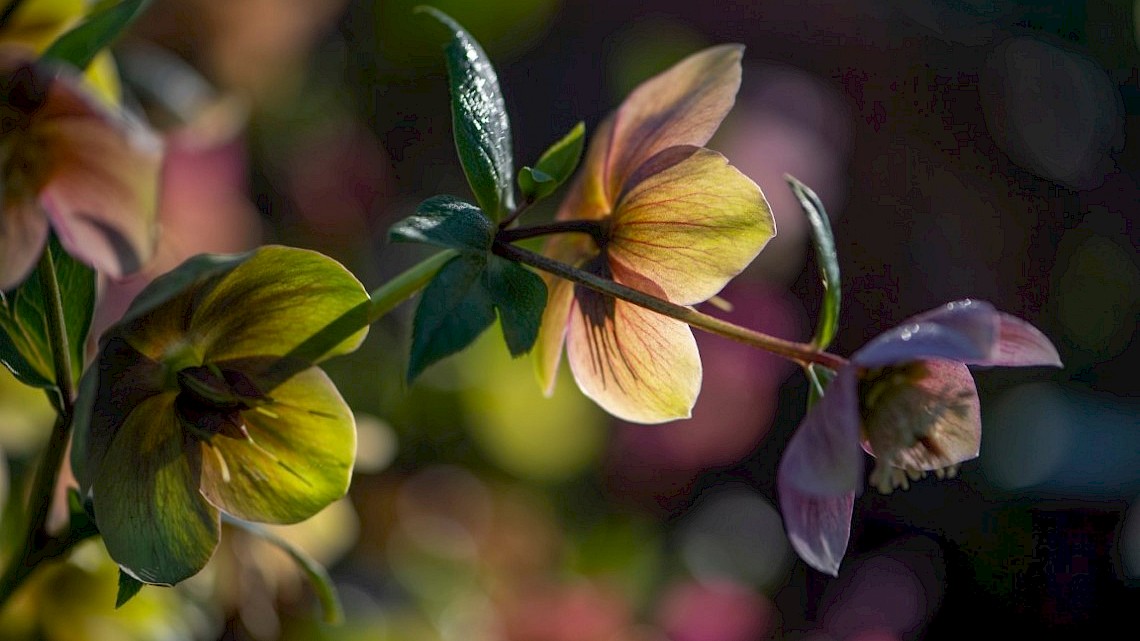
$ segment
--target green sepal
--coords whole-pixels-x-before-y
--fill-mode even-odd
[[[816,329],[812,341],[812,345],[822,350],[827,348],[831,343],[837,330],[841,298],[840,273],[835,244],[827,213],[817,195],[803,183],[789,175],[785,175],[785,179],[796,196],[809,222],[823,289],[823,297]]]
[[[44,294],[42,283],[42,265],[36,268],[24,282],[13,290],[0,295],[0,361],[22,382],[33,387],[50,388],[55,386],[54,364],[45,315]],[[96,282],[94,270],[70,257],[53,234],[45,251],[50,251],[63,306],[65,327],[69,348],[73,382],[77,381],[83,368],[87,335],[90,329],[95,302]]]
[[[806,409],[812,408],[826,393],[826,389],[836,375],[835,371],[824,366],[815,363],[811,363],[806,367],[805,371],[809,381],[809,388]]]
[[[429,14],[449,29],[452,38],[445,47],[451,95],[454,135],[459,157],[469,184],[482,210],[496,223],[514,208],[512,147],[510,124],[496,74],[485,52],[475,39],[451,17],[432,7],[418,7],[415,11]]]
[[[462,251],[484,253],[490,250],[493,239],[493,230],[490,222],[478,207],[451,196],[442,195],[432,197],[422,202],[417,208],[416,213],[394,224],[389,231],[389,239],[396,242],[419,242]]]
[[[425,288],[413,322],[413,334],[407,376],[410,383],[428,366],[467,347],[493,323],[497,314],[501,321],[504,338],[511,354],[517,356],[529,351],[535,342],[546,301],[546,286],[540,277],[524,267],[490,254],[464,254],[454,258],[442,267],[431,283]]]
[[[86,68],[100,51],[112,44],[147,7],[152,0],[124,0],[117,3],[104,3],[77,26],[64,34],[51,44],[43,54],[44,58],[65,62],[81,69]]]
[[[584,145],[585,124],[580,122],[562,138],[547,149],[539,159],[534,168],[524,167],[519,172],[518,181],[523,197],[532,202],[544,198],[552,193],[573,174],[580,161]]]
[[[343,609],[334,584],[326,569],[318,562],[297,546],[261,525],[235,518],[223,513],[222,518],[224,523],[240,528],[260,538],[282,550],[297,564],[311,584],[321,606],[324,622],[330,624],[340,624],[343,620]]]
[[[145,583],[141,582],[120,569],[118,580],[118,589],[116,598],[115,609],[121,607],[140,592]]]

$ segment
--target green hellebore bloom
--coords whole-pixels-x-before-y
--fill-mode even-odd
[[[369,296],[354,276],[335,261],[313,251],[271,246],[237,257],[198,256],[153,283],[137,297],[122,321],[103,336],[98,362],[82,382],[72,462],[82,492],[91,496],[97,524],[111,557],[132,577],[150,584],[174,584],[195,574],[208,562],[219,540],[220,510],[251,522],[292,523],[307,519],[347,492],[356,448],[354,415],[324,372],[313,364],[328,357],[354,351],[368,331],[362,320]],[[337,343],[313,349],[327,334],[314,335],[338,320],[364,327]]]

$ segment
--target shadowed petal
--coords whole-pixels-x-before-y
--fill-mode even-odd
[[[566,335],[570,311],[574,295],[574,284],[561,279],[547,279],[548,301],[543,313],[538,339],[535,344],[535,366],[540,385],[547,396],[553,393]]]
[[[904,401],[877,411],[874,429],[868,429],[870,441],[863,444],[864,449],[893,467],[905,470],[929,471],[950,466],[976,457],[979,453],[981,434],[980,405],[973,376],[964,364],[947,361],[929,360],[922,363],[924,375],[911,383],[920,393],[906,395]]]
[[[720,291],[727,282],[747,266],[775,233],[772,214],[759,188],[717,152],[693,147],[674,147],[659,154],[637,170],[612,219],[611,240],[607,247],[615,273],[634,272],[657,283],[669,300],[682,304],[692,304],[706,300]]]
[[[344,318],[359,326],[367,309],[368,295],[358,280],[340,264],[316,252],[277,246],[266,246],[228,273],[199,301],[190,321],[191,334],[204,351],[204,363],[245,357],[284,355],[334,321]],[[366,328],[323,352],[322,358],[350,352],[360,344],[367,332]]]
[[[849,541],[855,493],[851,491],[840,495],[822,496],[801,492],[791,484],[781,483],[778,490],[781,511],[789,540],[798,555],[809,565],[819,571],[836,577]]]
[[[741,79],[741,58],[744,50],[742,45],[723,45],[710,48],[689,56],[666,71],[646,81],[635,89],[612,116],[612,131],[607,139],[596,135],[593,144],[601,146],[605,153],[601,170],[601,180],[608,202],[614,203],[626,180],[642,163],[664,149],[679,145],[701,146],[709,140],[733,104]]]
[[[112,114],[70,84],[76,80],[63,75],[52,82],[47,101],[35,115],[29,131],[44,147],[50,166],[41,194],[42,201],[53,221],[61,241],[69,252],[104,273],[117,278],[136,271],[149,260],[154,250],[158,184],[162,150],[159,141],[137,122]]]
[[[979,364],[1001,366],[1025,366],[1044,365],[1062,367],[1062,363],[1056,349],[1046,336],[1030,324],[1016,317],[1003,313],[999,313],[999,338],[990,358]]]
[[[561,220],[570,219],[599,219],[609,214],[613,209],[617,194],[610,195],[606,193],[603,174],[609,139],[612,133],[613,120],[611,116],[600,125],[592,138],[582,162],[581,169],[571,185],[560,205],[556,218]],[[548,246],[558,240],[563,237],[552,238]]]
[[[0,290],[6,291],[12,289],[24,281],[31,272],[45,248],[48,232],[48,219],[33,202],[13,203],[4,203],[2,190],[0,192],[0,252]]]
[[[567,354],[573,374],[581,390],[610,414],[629,421],[641,423],[657,423],[689,417],[700,388],[701,366],[696,343],[687,325],[623,301],[613,299],[578,287],[570,311],[570,325],[566,340]]]
[[[863,456],[859,446],[860,421],[857,394],[857,375],[854,367],[845,367],[839,371],[822,399],[811,408],[789,441],[779,464],[778,476],[780,487],[791,487],[802,493],[821,496],[838,496],[857,490],[863,482]]]
[[[892,329],[878,336],[853,355],[852,361],[866,367],[879,367],[928,358],[940,358],[970,363],[981,363],[989,358],[997,339],[999,328],[998,314],[990,304],[981,301],[965,300],[951,303],[908,319]]]
[[[246,520],[275,523],[294,523],[311,516],[347,492],[355,453],[355,425],[353,415],[329,378],[318,368],[313,367],[276,386],[271,395],[273,399],[261,412],[256,408],[241,413],[251,440],[216,436],[202,446],[202,494],[213,504],[224,511]],[[230,364],[218,363],[225,370]]]
[[[208,561],[219,541],[219,513],[198,492],[199,468],[198,443],[182,433],[173,410],[174,394],[164,394],[143,400],[127,418],[109,448],[93,484],[97,525],[111,557],[131,575],[147,583],[174,584],[196,574]]]

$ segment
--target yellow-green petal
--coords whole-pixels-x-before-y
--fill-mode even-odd
[[[548,396],[553,393],[566,335],[570,311],[574,296],[574,285],[567,280],[547,278],[548,296],[534,350],[535,356],[536,373],[542,390]]]
[[[190,321],[190,330],[195,344],[202,349],[205,363],[255,356],[278,356],[286,354],[331,323],[350,313],[364,315],[369,295],[353,274],[335,261],[317,252],[279,246],[268,246],[259,249],[247,260],[223,276],[199,302]],[[347,339],[323,352],[317,360],[354,351],[367,333],[366,325]]]
[[[200,469],[198,443],[182,433],[173,408],[175,394],[169,393],[151,397],[138,404],[125,420],[109,447],[92,487],[97,525],[111,557],[132,576],[146,583],[172,585],[196,574],[209,560],[219,540],[219,513],[197,491]]]
[[[345,494],[349,485],[355,453],[356,434],[353,415],[332,382],[319,368],[313,366],[275,387],[270,395],[273,400],[261,409],[252,409],[241,412],[251,440],[216,436],[202,446],[202,494],[213,504],[225,512],[246,520],[275,523],[293,523],[308,518]],[[232,362],[219,364],[223,369],[235,367]]]
[[[690,147],[677,147],[660,154],[637,170],[613,217],[608,254],[615,275],[632,272],[657,283],[669,300],[683,305],[705,301],[720,291],[727,282],[745,268],[775,234],[774,221],[769,206],[759,188],[718,153],[705,149]]]
[[[695,338],[686,324],[623,301],[605,297],[592,291],[579,289],[574,299],[566,342],[567,356],[575,379],[582,391],[610,414],[629,421],[641,423],[658,423],[689,417],[700,389],[702,370]],[[613,304],[608,311],[606,300]]]

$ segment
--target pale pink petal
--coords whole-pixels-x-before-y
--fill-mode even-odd
[[[694,147],[672,147],[644,163],[631,178],[612,218],[608,254],[615,273],[635,273],[656,283],[669,300],[682,304],[694,304],[706,300],[721,290],[728,281],[746,268],[775,233],[774,220],[765,198],[755,183],[731,166],[720,153]]]
[[[1000,329],[997,343],[990,358],[981,364],[1001,366],[1025,366],[1044,365],[1062,367],[1062,362],[1056,349],[1046,336],[1033,326],[1025,321],[1007,314],[999,313]]]
[[[612,117],[612,133],[607,140],[596,136],[594,145],[604,144],[603,184],[608,202],[615,202],[625,181],[642,163],[664,149],[679,145],[701,146],[709,140],[733,104],[741,79],[741,61],[743,50],[742,45],[723,45],[710,48],[689,56],[666,71],[644,82],[631,93]]]
[[[855,491],[838,495],[821,496],[802,492],[790,484],[780,484],[778,489],[781,511],[789,540],[796,553],[810,566],[821,572],[836,576],[849,541]]]
[[[612,130],[613,120],[612,116],[602,123],[592,137],[578,173],[561,203],[556,218],[560,220],[573,219],[600,219],[609,214],[615,205],[615,199],[609,199],[604,186],[604,174],[606,155]]]
[[[779,464],[778,481],[781,487],[790,486],[803,493],[822,496],[839,496],[858,489],[863,484],[863,457],[859,443],[860,425],[859,402],[857,396],[858,378],[854,367],[841,368],[827,390],[825,396],[811,408],[789,441]]]
[[[566,338],[567,356],[574,376],[581,390],[610,414],[631,422],[658,423],[689,417],[699,391],[702,371],[696,344],[688,325],[631,304],[578,287],[571,306],[569,331]]]
[[[961,363],[939,360],[926,360],[922,364],[926,374],[912,383],[922,393],[905,395],[905,401],[885,408],[877,414],[874,429],[868,429],[870,441],[862,443],[867,452],[880,457],[893,467],[905,470],[928,471],[948,467],[976,457],[980,449],[981,431],[980,405],[974,380],[968,368]]]
[[[569,316],[574,294],[574,286],[571,282],[560,279],[547,279],[548,299],[540,326],[539,335],[535,345],[535,366],[540,385],[547,396],[553,393],[568,326]]]
[[[67,85],[66,78],[59,78],[53,84],[43,109],[35,114],[28,133],[43,144],[49,166],[41,197],[62,242],[70,253],[112,277],[119,277],[137,270],[149,259],[154,249],[158,183],[162,145],[140,124],[108,113],[91,98],[81,96],[78,88]]]
[[[5,203],[0,212],[0,290],[5,291],[12,289],[24,281],[31,272],[45,247],[48,231],[48,218],[33,202],[22,203]],[[0,202],[2,202],[2,192],[0,192]]]

